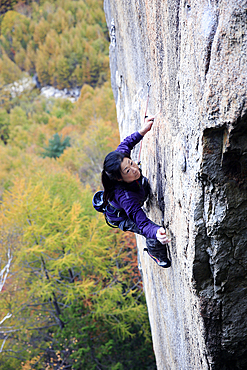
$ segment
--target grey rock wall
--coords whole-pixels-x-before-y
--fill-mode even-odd
[[[111,39],[110,52],[110,62],[113,92],[115,96],[121,139],[141,127],[146,106],[147,92],[147,81],[151,81],[149,115],[160,111],[152,131],[144,137],[141,156],[144,174],[150,179],[153,195],[151,204],[146,208],[150,218],[161,225],[162,216],[172,239],[170,246],[172,266],[169,270],[160,269],[143,251],[145,239],[138,236],[138,246],[155,352],[158,369],[186,370],[213,369],[238,370],[247,368],[247,180],[247,102],[246,98],[247,60],[247,2],[242,0],[105,0],[104,6]],[[136,159],[140,148],[136,148],[132,158]]]

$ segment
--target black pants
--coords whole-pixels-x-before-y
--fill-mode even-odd
[[[167,250],[166,246],[161,243],[156,239],[148,238],[146,238],[146,245],[148,250],[151,254],[159,259],[163,260],[167,258]],[[141,231],[138,227],[131,219],[127,218],[125,220],[118,222],[112,222],[111,220],[111,224],[113,224],[123,231],[129,231],[143,236],[142,232]]]

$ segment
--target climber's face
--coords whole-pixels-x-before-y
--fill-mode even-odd
[[[122,162],[121,165],[121,171],[122,179],[124,182],[129,183],[133,182],[135,180],[139,179],[140,175],[140,171],[137,164],[129,158],[125,157],[124,157]]]

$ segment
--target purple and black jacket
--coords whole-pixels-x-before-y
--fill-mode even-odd
[[[131,219],[138,227],[142,233],[146,238],[156,239],[157,230],[161,227],[151,222],[151,220],[147,218],[144,212],[141,208],[148,195],[147,192],[147,187],[142,186],[147,179],[141,176],[139,180],[134,181],[130,184],[121,182],[116,186],[115,191],[114,199],[110,203],[116,208],[122,210],[126,213],[126,217]],[[130,156],[131,151],[134,147],[144,137],[138,132],[136,132],[131,135],[125,138],[120,144],[116,150]],[[111,216],[111,221],[117,221],[116,215],[115,218]]]

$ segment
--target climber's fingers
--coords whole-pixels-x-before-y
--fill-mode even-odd
[[[154,121],[156,115],[151,115],[153,116],[145,116],[145,130],[146,132],[150,131],[153,125]]]
[[[157,239],[163,244],[166,244],[170,242],[172,240],[168,239],[168,238],[165,231],[163,227],[159,228],[156,234]]]
[[[145,122],[151,122],[152,121],[153,123],[155,116],[153,115],[151,116],[145,116]]]
[[[154,115],[150,116],[145,116],[145,126],[138,132],[143,136],[149,131],[150,131],[153,125],[155,117],[161,112],[159,112]]]
[[[156,117],[160,114],[160,111],[158,111],[155,115],[149,116],[145,116],[145,121],[148,122],[152,121],[153,122]]]
[[[146,132],[150,131],[153,125],[154,121],[154,119],[150,119],[146,122],[144,123],[146,123],[145,126],[145,132]]]

